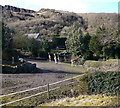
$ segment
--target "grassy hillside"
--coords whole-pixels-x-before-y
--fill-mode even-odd
[[[4,7],[3,14],[3,21],[8,24],[9,27],[21,32],[25,33],[29,33],[38,32],[42,35],[51,35],[49,36],[58,35],[62,35],[62,33],[68,29],[75,21],[79,22],[80,26],[80,27],[84,32],[88,32],[87,31],[91,34],[97,33],[96,32],[97,28],[98,28],[103,25],[111,32],[112,31],[116,32],[118,29],[118,14],[114,13],[79,13],[74,13],[66,11],[63,11],[51,9],[42,9],[37,12],[33,11],[34,12],[23,11],[17,12],[12,10],[8,10],[5,8]],[[108,40],[114,37],[112,36],[107,37]],[[116,36],[115,38],[117,38]]]
[[[85,28],[84,25],[85,27],[84,21],[82,17],[74,13],[66,12],[59,11],[51,9],[41,9],[41,10],[35,13],[16,12],[15,12],[8,10],[3,10],[3,18],[4,22],[6,22],[10,28],[16,29],[17,31],[21,30],[19,31],[23,32],[27,33],[26,32],[30,33],[31,31],[31,33],[36,32],[41,32],[39,33],[45,35],[52,34],[50,35],[54,34],[58,34],[56,35],[60,34],[60,33],[65,26],[69,27],[70,26],[76,21],[80,21],[79,22],[81,25],[81,27]]]

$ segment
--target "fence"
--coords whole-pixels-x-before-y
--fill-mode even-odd
[[[59,88],[61,87],[57,87],[55,88],[42,92],[29,96],[23,98],[13,101],[6,103],[1,104],[0,106],[3,106],[17,102],[22,100],[30,98],[34,96],[41,95],[39,94],[48,93],[46,92],[51,91]],[[12,93],[5,95],[1,95],[0,98],[5,97],[12,95],[23,93],[29,91],[30,91],[41,88],[48,87],[48,83],[47,85],[45,85],[33,88],[21,91]],[[50,86],[60,83],[71,80],[72,79],[78,78],[79,77],[83,75],[80,75],[70,78],[60,81],[49,84],[49,86]],[[68,85],[72,83],[75,83],[73,82],[66,84]]]

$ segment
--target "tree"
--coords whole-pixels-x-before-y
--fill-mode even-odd
[[[82,49],[83,53],[86,53],[89,49],[89,44],[91,37],[89,34],[90,33],[86,33],[84,37],[83,38],[83,44]]]
[[[40,32],[40,28],[37,26],[36,28],[35,26],[34,33],[39,33]]]
[[[7,25],[2,22],[0,22],[1,23],[0,26],[3,26],[1,27],[2,29],[2,48],[5,49],[12,49],[13,47],[13,39],[14,31],[12,30],[8,27],[7,26]]]
[[[65,45],[66,38],[53,37],[52,40],[52,48],[56,48],[57,46],[60,47],[64,47]]]
[[[70,27],[66,26],[65,26],[60,33],[61,36],[67,37],[69,30],[70,32]]]
[[[28,40],[28,36],[26,34],[24,37],[22,33],[17,33],[15,37],[14,36],[13,44],[14,42],[14,47],[18,49],[27,49],[28,47],[27,48]]]
[[[81,30],[79,28],[79,24],[78,23],[74,23],[74,24],[69,33],[68,34],[67,39],[65,43],[66,43],[66,47],[68,51],[69,49],[70,53],[71,51],[73,55],[76,56],[80,55],[81,54],[82,55],[83,54],[82,50],[83,42],[83,34]]]
[[[54,37],[52,39],[52,48],[56,48],[56,46],[57,46],[59,42],[58,38]]]
[[[103,50],[104,56],[105,59],[112,58],[116,58],[116,59],[120,58],[120,43],[112,41],[108,43],[105,43],[107,44],[103,46]]]
[[[84,59],[92,59],[93,58],[93,54],[89,49],[89,45],[91,37],[89,34],[90,33],[86,33],[83,38],[83,45],[81,49],[82,49]]]
[[[0,22],[1,32],[2,30],[1,35],[3,36],[0,37],[2,40],[2,44],[1,42],[2,48],[2,62],[3,60],[5,64],[7,60],[8,63],[8,60],[11,64],[11,58],[14,57],[14,61],[17,61],[18,59],[17,60],[18,56],[18,52],[14,49],[13,42],[13,37],[15,33],[16,32],[8,27],[7,26],[7,25],[2,22]]]
[[[28,40],[28,44],[26,45],[28,45],[28,49],[31,51],[33,56],[37,57],[41,48],[42,48],[42,46],[40,42],[40,41],[37,40],[33,38],[32,38]]]
[[[99,56],[102,52],[101,53],[102,47],[99,41],[98,42],[98,38],[95,34],[93,37],[92,35],[89,45],[90,52],[91,50],[95,55]]]
[[[97,29],[96,35],[98,36],[99,42],[100,42],[102,46],[103,56],[104,59],[113,58],[117,58],[115,57],[119,58],[118,55],[119,55],[118,52],[119,47],[118,46],[118,42],[117,42],[119,39],[118,40],[119,36],[118,30],[104,28],[106,27],[103,25]]]
[[[48,41],[49,40],[45,40],[43,44],[43,49],[44,49],[46,53],[50,52],[51,48],[50,49],[50,45]]]
[[[116,59],[120,59],[120,43],[116,42],[115,49],[115,57]]]

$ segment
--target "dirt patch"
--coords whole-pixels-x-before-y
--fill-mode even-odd
[[[79,72],[79,70],[71,70],[71,67],[60,64],[56,64],[53,62],[42,61],[32,60],[27,60],[28,62],[35,63],[38,69],[37,73],[28,73],[22,74],[24,73],[20,74],[2,74],[2,81],[3,83],[2,94],[6,94],[17,91],[24,90],[26,89],[35,87],[44,85],[50,83],[51,83],[65,79],[71,77],[81,74],[83,73]]]

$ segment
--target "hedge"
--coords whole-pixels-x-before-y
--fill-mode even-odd
[[[92,78],[91,76],[88,80],[88,88],[90,92],[95,94],[99,94],[103,93],[101,94],[112,95],[116,95],[120,93],[120,80],[119,82],[120,76],[120,72],[101,72],[97,71],[93,73]]]

